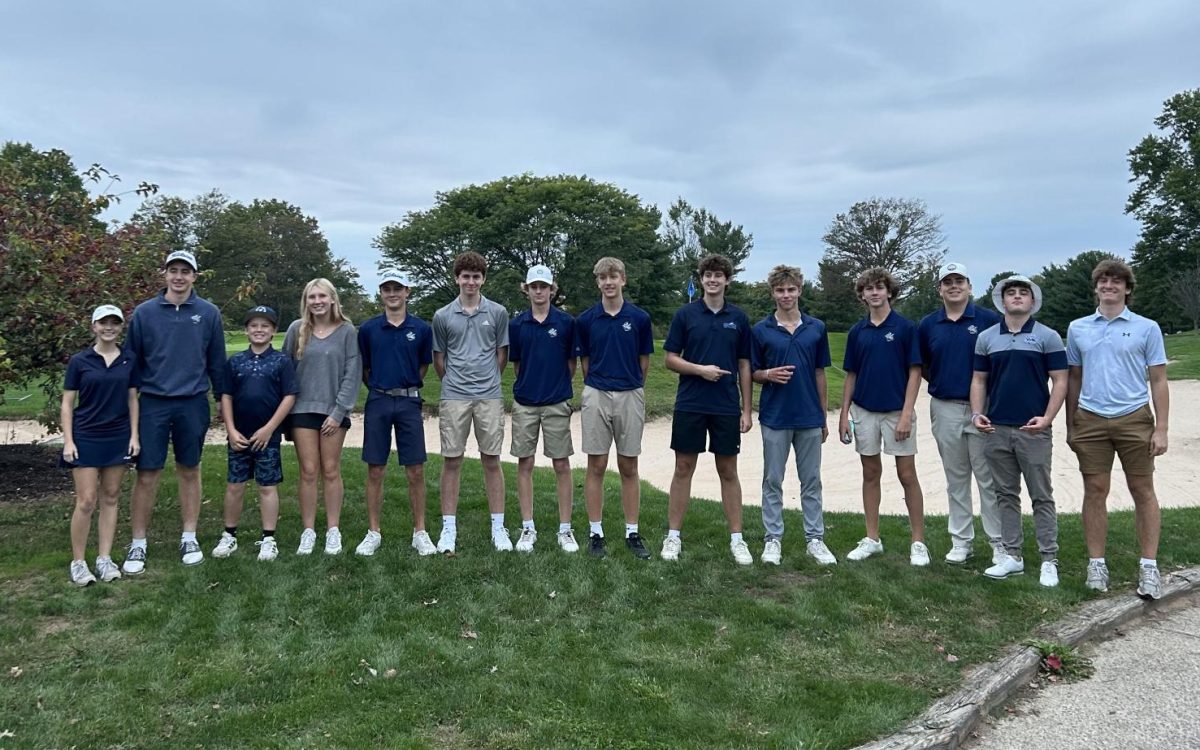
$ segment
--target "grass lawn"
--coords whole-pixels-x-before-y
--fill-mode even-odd
[[[148,572],[140,578],[77,590],[67,583],[69,496],[38,503],[0,504],[0,647],[8,690],[0,691],[0,726],[18,747],[175,747],[686,748],[695,747],[844,748],[894,730],[959,683],[961,673],[1091,597],[1081,581],[1084,553],[1078,516],[1061,517],[1063,586],[1041,589],[1034,574],[999,583],[982,578],[983,554],[964,568],[910,568],[904,521],[884,519],[885,557],[823,571],[803,555],[799,513],[789,512],[784,566],[738,568],[729,557],[723,517],[717,503],[694,502],[685,529],[684,560],[637,562],[616,544],[607,560],[560,554],[553,542],[552,474],[537,475],[539,548],[532,556],[491,552],[478,462],[466,463],[457,558],[418,558],[408,547],[407,496],[390,472],[381,553],[371,560],[351,555],[365,527],[362,497],[364,471],[356,450],[347,450],[343,465],[349,491],[342,524],[347,552],[338,557],[292,555],[298,535],[292,450],[288,447],[279,561],[260,564],[253,559],[257,509],[249,502],[238,554],[185,570],[176,560],[178,510],[168,471],[153,522]],[[1161,563],[1167,569],[1200,561],[1200,510],[1165,510]],[[224,450],[210,446],[206,449],[202,541],[207,554],[219,533]],[[1135,561],[1131,515],[1113,514],[1110,563],[1119,596],[1130,596]],[[860,515],[827,515],[827,541],[841,559],[863,532]],[[666,495],[643,484],[642,527],[656,551],[665,522]],[[606,527],[616,542],[620,520],[614,476],[607,486]],[[928,519],[935,562],[948,547],[944,518]],[[755,509],[746,510],[754,551],[762,549]],[[515,524],[512,467],[506,464],[510,526]],[[440,461],[432,456],[425,479],[435,495]],[[126,493],[117,540],[128,539]],[[1027,529],[1027,558],[1037,559],[1032,530]],[[575,531],[586,529],[578,508]]]
[[[1200,332],[1192,331],[1169,335],[1165,336],[1166,349],[1169,359],[1175,360],[1168,365],[1167,371],[1169,380],[1200,379]]]

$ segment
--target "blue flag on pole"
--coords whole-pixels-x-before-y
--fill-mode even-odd
[[[694,278],[689,278],[687,289],[688,299],[689,297],[689,302],[692,301],[694,296],[696,292],[696,288],[694,282]]]

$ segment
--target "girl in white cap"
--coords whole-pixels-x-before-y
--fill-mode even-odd
[[[124,316],[119,307],[101,304],[92,314],[93,345],[69,358],[64,382],[60,416],[63,432],[62,464],[72,469],[76,495],[76,502],[70,529],[73,555],[69,570],[71,583],[84,587],[99,579],[109,583],[122,575],[110,556],[117,517],[117,501],[127,464],[139,453],[137,383],[133,359],[120,348],[117,342],[123,330]],[[84,560],[92,515],[98,503],[100,510],[98,521],[98,553],[94,576]]]

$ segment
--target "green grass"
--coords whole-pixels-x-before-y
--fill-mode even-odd
[[[385,544],[377,558],[360,560],[349,553],[364,531],[362,463],[353,449],[342,462],[349,491],[342,523],[348,552],[338,557],[296,557],[295,461],[288,447],[279,561],[261,565],[252,558],[258,511],[251,501],[244,517],[243,547],[234,558],[184,569],[175,556],[179,514],[168,470],[152,526],[148,572],[141,578],[78,590],[67,584],[69,496],[31,504],[0,504],[0,657],[9,689],[0,692],[0,729],[13,732],[13,747],[283,747],[688,748],[693,747],[844,748],[893,731],[959,684],[962,674],[1092,597],[1081,582],[1085,555],[1078,516],[1060,517],[1064,584],[1054,591],[1038,587],[1035,575],[998,583],[982,578],[983,554],[965,568],[912,569],[902,553],[907,533],[903,519],[884,518],[882,530],[889,552],[881,558],[822,571],[802,555],[799,514],[788,511],[784,566],[739,568],[730,560],[720,506],[697,500],[688,514],[682,563],[637,562],[618,547],[603,561],[561,554],[553,545],[552,474],[537,475],[539,550],[531,556],[491,552],[479,465],[465,465],[458,557],[421,559],[408,549],[408,501],[393,469],[384,512]],[[1165,569],[1200,561],[1200,511],[1166,510],[1160,561]],[[1131,515],[1114,513],[1109,562],[1119,596],[1130,596],[1136,561]],[[224,462],[221,448],[206,448],[202,543],[209,551],[218,532]],[[862,534],[861,515],[829,514],[826,540],[841,558]],[[665,523],[665,495],[643,484],[642,529],[656,548]],[[618,486],[610,476],[605,524],[619,538]],[[948,547],[944,518],[928,519],[935,561]],[[755,511],[747,508],[747,526],[756,552],[762,543]],[[426,480],[435,498],[440,461],[431,456]],[[506,464],[510,525],[515,519],[512,468]],[[129,536],[125,499],[117,539]],[[1036,560],[1032,529],[1027,529],[1027,556]],[[576,533],[586,528],[577,509]]]
[[[1200,379],[1200,332],[1193,331],[1167,335],[1165,339],[1167,355],[1169,359],[1174,361],[1169,363],[1167,368],[1168,378],[1172,380]]]

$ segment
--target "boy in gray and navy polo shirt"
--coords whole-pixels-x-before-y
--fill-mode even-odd
[[[1005,556],[984,571],[987,577],[1000,579],[1023,573],[1023,533],[1020,500],[1022,476],[1030,495],[1038,544],[1042,559],[1040,583],[1049,587],[1058,585],[1057,554],[1057,521],[1051,480],[1052,422],[1065,400],[1067,385],[1067,358],[1060,334],[1032,319],[1043,303],[1041,289],[1025,276],[1014,275],[996,284],[992,295],[997,308],[1005,313],[1002,322],[978,335],[971,394],[972,420],[975,427],[987,435],[985,453],[992,472],[1000,513]]]
[[[366,500],[369,528],[355,553],[364,556],[374,555],[381,543],[381,513],[384,494],[383,486],[394,433],[399,464],[405,468],[413,525],[412,547],[422,556],[434,554],[436,549],[425,528],[426,494],[423,466],[427,459],[420,389],[432,358],[433,340],[431,326],[406,309],[411,287],[407,278],[396,270],[384,272],[379,289],[385,313],[366,320],[358,329],[358,342],[368,394],[364,412],[364,440],[362,458],[368,465]]]
[[[897,474],[904,491],[911,529],[910,563],[915,566],[929,565],[929,555],[923,535],[923,495],[915,467],[915,403],[921,379],[921,363],[916,326],[892,310],[890,301],[898,295],[899,287],[890,273],[879,267],[862,272],[856,281],[856,292],[868,310],[868,315],[852,327],[848,334],[843,368],[846,372],[839,431],[842,442],[854,441],[863,469],[863,499],[866,535],[846,557],[855,562],[884,551],[879,535],[879,513],[881,498],[882,452],[895,456]]]

